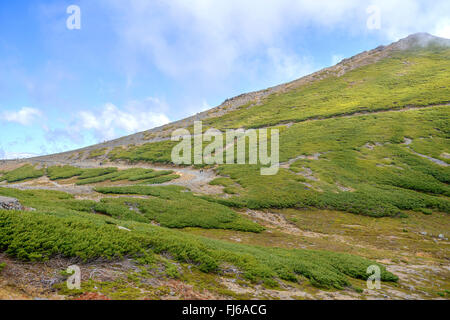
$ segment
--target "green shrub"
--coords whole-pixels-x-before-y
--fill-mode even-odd
[[[131,181],[135,181],[140,179],[140,177],[144,176],[153,172],[155,170],[151,169],[136,168],[132,168],[130,169],[122,170],[118,172],[116,177],[112,178],[111,181],[127,180]]]
[[[241,216],[227,207],[219,204],[210,202],[195,196],[183,188],[175,186],[150,187],[140,186],[132,186],[130,187],[104,187],[94,189],[98,192],[108,194],[136,194],[153,196],[147,199],[123,198],[104,198],[96,208],[96,211],[104,213],[116,218],[145,222],[157,221],[161,226],[173,228],[198,227],[209,229],[229,229],[241,231],[256,232],[264,231],[263,227]],[[130,212],[130,207],[138,209],[139,213],[134,212]],[[102,210],[97,210],[100,205]]]
[[[13,170],[6,173],[1,177],[0,176],[0,181],[6,180],[6,181],[10,183],[17,182],[34,179],[37,178],[44,176],[45,172],[45,169],[36,169],[35,166],[28,164]]]
[[[83,173],[83,169],[67,165],[63,166],[56,166],[48,167],[47,170],[47,175],[49,178],[51,180],[66,179],[81,175]]]
[[[163,170],[153,171],[152,169],[152,171],[145,173],[137,175],[134,175],[129,178],[130,181],[133,181],[148,180],[162,176],[169,175],[173,173],[173,171],[171,170]]]
[[[269,248],[237,244],[190,235],[175,231],[142,223],[121,221],[85,213],[62,213],[58,214],[4,211],[0,209],[0,249],[10,255],[25,260],[44,260],[57,255],[68,257],[77,257],[85,261],[99,258],[116,259],[131,255],[146,255],[149,249],[156,254],[167,253],[178,261],[194,264],[204,272],[218,272],[222,263],[234,264],[243,271],[246,278],[253,281],[274,279],[278,277],[290,281],[296,281],[298,274],[309,279],[313,285],[328,288],[342,288],[350,285],[347,277],[367,279],[367,266],[377,263],[353,255],[323,251]],[[381,276],[382,281],[397,281],[397,277],[380,265],[382,271]],[[119,223],[132,231],[121,230],[118,227]]]
[[[80,180],[76,182],[76,185],[81,185],[92,184],[107,181],[109,180],[112,181],[112,179],[116,179],[119,175],[119,172],[110,172],[112,173],[107,173],[103,175],[93,177],[89,178],[80,179]]]
[[[139,181],[140,184],[160,184],[174,180],[180,177],[180,175],[174,174],[169,174],[171,175],[166,175],[149,179],[147,180]]]
[[[423,208],[418,209],[421,210],[419,211],[426,215],[432,215],[433,211],[431,209]]]
[[[95,168],[85,169],[83,173],[80,175],[79,179],[85,179],[90,178],[97,177],[115,172],[116,172],[119,170],[115,167],[107,167],[105,168]]]
[[[89,178],[85,178],[81,180],[76,183],[78,185],[83,185],[97,183],[107,181],[114,181],[127,180],[133,182],[137,181],[140,183],[153,183],[155,184],[170,181],[179,177],[178,175],[169,175],[174,171],[166,170],[155,171],[151,169],[131,168],[133,169],[129,169],[103,174],[105,175],[96,176]]]
[[[239,193],[239,189],[233,186],[228,187],[224,188],[224,192],[228,194],[237,194]]]
[[[216,178],[209,182],[210,185],[220,185],[226,187],[232,186],[232,185],[236,183],[231,179],[229,178],[219,177],[221,178]]]
[[[96,149],[91,151],[88,156],[87,158],[90,159],[96,158],[102,156],[106,154],[107,148],[99,148],[101,149]]]

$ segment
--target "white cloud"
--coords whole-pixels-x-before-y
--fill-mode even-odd
[[[130,134],[146,130],[169,123],[169,118],[163,113],[159,111],[151,111],[143,106],[150,103],[158,109],[163,109],[167,108],[164,103],[155,98],[148,98],[143,101],[134,100],[129,102],[124,111],[120,109],[112,103],[107,103],[99,111],[80,111],[79,118],[75,130],[79,131],[82,129],[92,131],[98,139],[107,140],[116,138],[123,134]]]
[[[436,26],[434,34],[437,36],[445,38],[450,39],[450,18],[448,18],[444,20],[444,19]]]
[[[1,119],[5,121],[10,122],[18,123],[22,125],[29,125],[36,121],[38,118],[42,117],[42,113],[40,110],[33,108],[28,107],[24,107],[17,111],[5,111],[1,113],[0,118]]]
[[[389,41],[395,41],[412,33],[421,32],[448,34],[448,17],[444,14],[450,11],[450,1],[446,0],[426,1],[422,0],[374,0],[370,1],[348,0],[276,0],[257,0],[253,1],[231,0],[173,0],[164,2],[143,0],[126,1],[118,0],[102,0],[101,5],[108,8],[108,12],[114,22],[113,31],[117,35],[121,62],[130,74],[134,74],[143,64],[148,63],[155,66],[166,75],[178,81],[187,81],[198,84],[207,84],[213,89],[234,83],[232,79],[242,78],[255,83],[255,90],[268,83],[274,84],[291,80],[322,67],[306,52],[302,52],[300,48],[294,48],[289,41],[290,37],[307,40],[309,29],[318,32],[337,31],[359,37],[374,34]],[[365,10],[371,5],[379,6],[381,16],[381,28],[377,30],[369,30],[366,23],[369,16]],[[257,81],[253,79],[265,79]]]
[[[46,143],[56,150],[62,151],[67,149],[66,145],[84,145],[87,143],[92,144],[121,137],[122,136],[143,131],[171,122],[166,114],[170,107],[162,100],[152,97],[148,97],[141,100],[130,100],[123,106],[119,107],[112,103],[106,103],[100,107],[89,110],[83,110],[73,114],[71,118],[61,120],[64,126],[54,127],[50,128],[45,124],[41,126],[45,132]]]
[[[29,158],[37,156],[39,156],[40,155],[32,153],[14,152],[10,152],[4,151],[1,147],[0,150],[0,160],[5,160],[20,159]]]
[[[437,0],[433,1],[419,0],[373,0],[370,4],[379,7],[381,16],[381,28],[378,30],[373,30],[373,32],[378,32],[391,41],[396,41],[413,33],[422,32],[427,32],[437,36],[442,36],[445,34],[437,34],[441,26],[449,25],[450,2],[446,0]]]
[[[103,2],[105,6],[112,7],[111,13],[121,17],[113,27],[120,40],[121,56],[126,52],[129,56],[122,61],[135,69],[136,61],[143,59],[150,62],[167,75],[176,79],[187,78],[220,83],[220,80],[229,76],[242,76],[251,77],[260,75],[259,70],[272,76],[278,80],[282,77],[267,71],[273,67],[270,63],[275,62],[275,66],[290,79],[303,75],[305,58],[299,53],[287,53],[290,43],[284,43],[284,36],[299,27],[314,23],[327,27],[340,23],[344,23],[348,12],[359,1],[328,1],[324,5],[323,1],[285,0],[274,1],[270,0],[254,1],[227,0],[207,1],[200,0],[188,1],[177,0],[162,2],[138,0],[130,2],[108,0]],[[249,70],[249,64],[253,65],[259,61],[253,57],[267,52],[267,48],[275,48],[285,53],[284,60],[271,61],[267,64],[267,56]],[[294,75],[295,71],[300,69],[300,74]],[[255,71],[255,75],[249,75],[250,71]],[[298,37],[305,36],[299,33]]]

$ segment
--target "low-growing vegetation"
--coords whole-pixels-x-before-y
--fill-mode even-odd
[[[101,149],[96,149],[91,151],[88,156],[88,159],[91,159],[99,157],[105,155],[107,148],[99,148]]]
[[[52,166],[47,168],[47,176],[48,176],[50,180],[55,180],[73,178],[71,177],[79,176],[84,172],[83,169],[67,165],[63,166]]]
[[[80,168],[68,165],[60,166],[51,166],[47,168],[37,169],[32,165],[28,164],[11,171],[0,174],[0,181],[6,181],[10,183],[35,179],[47,175],[49,179],[53,181],[60,180],[64,180],[72,178],[76,178],[75,185],[83,185],[94,184],[109,181],[113,182],[120,181],[126,181],[143,184],[159,184],[171,181],[181,176],[174,174],[172,170],[158,170],[139,168],[132,168],[123,170],[119,170],[115,167],[95,168]]]
[[[82,185],[98,183],[108,181],[112,182],[126,180],[133,182],[138,182],[144,184],[158,184],[170,181],[179,177],[178,175],[170,174],[174,171],[168,170],[159,170],[155,171],[151,169],[131,168],[133,169],[128,169],[119,171],[115,171],[108,173],[108,171],[104,171],[105,174],[88,178],[81,179],[75,183],[78,185]]]
[[[368,277],[366,271],[367,267],[375,262],[352,255],[310,250],[291,250],[234,244],[190,235],[143,223],[122,221],[86,213],[68,214],[60,214],[0,211],[0,236],[0,248],[8,254],[24,260],[38,260],[47,259],[55,255],[70,257],[78,257],[86,261],[100,257],[108,259],[117,259],[127,255],[135,256],[168,253],[176,260],[196,265],[201,271],[218,273],[223,263],[232,263],[243,271],[246,278],[253,281],[261,280],[274,285],[276,277],[293,282],[300,275],[310,280],[313,285],[326,288],[342,288],[350,285],[348,277],[363,279]],[[382,271],[381,276],[382,281],[397,281],[397,277],[380,265]],[[132,231],[121,230],[116,226],[120,224]]]
[[[261,226],[241,216],[227,207],[217,203],[210,202],[195,196],[182,187],[176,186],[163,186],[159,187],[137,186],[129,187],[98,187],[95,191],[106,194],[146,195],[144,196],[151,196],[147,199],[119,198],[120,199],[103,199],[100,205],[95,207],[97,211],[116,217],[126,217],[134,220],[148,222],[155,221],[162,226],[173,228],[198,227],[209,229],[230,229],[239,231],[260,232],[265,229]]]
[[[169,175],[165,175],[149,179],[138,182],[141,184],[160,184],[174,180],[180,177],[180,175],[175,174],[171,174]]]
[[[173,171],[171,170],[160,170],[156,171],[150,170],[150,171],[143,173],[139,175],[135,175],[127,179],[130,181],[148,180],[162,176],[169,175],[173,173]]]
[[[72,195],[62,192],[42,190],[26,190],[22,191],[6,188],[0,188],[0,195],[14,197],[20,200],[23,205],[34,208],[40,212],[49,212],[53,213],[70,212],[102,213],[118,219],[138,221],[148,223],[155,222],[163,226],[173,228],[198,227],[216,229],[229,229],[250,232],[262,232],[264,228],[233,211],[228,207],[215,203],[210,202],[195,196],[180,186],[163,186],[159,187],[139,186],[130,187],[105,187],[95,189],[99,192],[106,194],[147,195],[149,199],[127,198],[106,198],[99,202],[87,200],[75,200]]]
[[[19,182],[33,179],[38,178],[44,176],[45,172],[45,169],[38,169],[34,166],[29,164],[27,164],[23,166],[13,170],[6,173],[2,176],[0,177],[0,181],[4,181],[5,180],[9,183]]]
[[[404,210],[419,210],[423,208],[445,212],[450,212],[450,203],[447,197],[450,193],[448,185],[450,171],[445,167],[415,154],[404,142],[406,136],[414,141],[431,134],[436,138],[445,138],[448,130],[449,107],[443,106],[429,109],[356,116],[347,118],[331,119],[296,124],[283,131],[280,136],[280,161],[285,162],[291,159],[296,160],[280,168],[278,174],[273,176],[261,176],[258,165],[221,165],[216,172],[227,177],[214,180],[210,183],[231,186],[233,181],[243,188],[239,189],[239,195],[226,199],[216,197],[214,201],[236,207],[263,208],[311,207],[332,209],[373,216],[400,216]],[[447,151],[445,144],[437,144],[435,152],[441,154]]]
[[[80,180],[98,177],[103,176],[107,174],[114,173],[118,171],[119,170],[115,167],[107,167],[105,168],[95,168],[85,169],[81,175],[79,177]]]
[[[112,160],[127,160],[132,163],[141,161],[145,161],[157,163],[163,163],[167,164],[172,162],[171,157],[171,149],[178,143],[171,141],[160,141],[162,142],[149,143],[139,146],[117,147],[112,150],[108,155],[108,158]]]

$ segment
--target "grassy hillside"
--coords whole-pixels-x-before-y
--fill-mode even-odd
[[[221,175],[230,177],[239,188],[231,192],[237,194],[230,199],[217,198],[212,200],[232,206],[253,208],[308,207],[327,208],[374,216],[401,215],[403,210],[435,210],[449,212],[449,149],[450,89],[449,85],[450,47],[428,46],[393,52],[390,56],[375,63],[357,68],[341,76],[333,74],[322,80],[313,82],[285,92],[271,95],[259,105],[249,104],[222,116],[204,121],[204,128],[210,126],[221,129],[232,128],[257,128],[274,126],[280,130],[280,162],[298,159],[285,164],[276,176],[260,176],[258,166],[220,165],[217,170]],[[177,143],[168,140],[136,146],[114,148],[109,155],[110,159],[170,163],[171,148]]]
[[[432,47],[427,49],[419,48],[394,53],[391,57],[370,65],[364,66],[351,71],[340,77],[336,74],[332,74],[324,80],[314,82],[286,92],[272,95],[261,106],[243,106],[238,110],[217,118],[210,119],[205,123],[219,129],[244,127],[249,128],[258,128],[283,123],[304,121],[310,119],[320,119],[360,112],[371,112],[385,110],[399,109],[409,106],[425,106],[446,103],[450,102],[450,88],[448,84],[450,65],[450,47]]]
[[[217,199],[224,204],[247,206],[252,208],[287,207],[304,207],[308,206],[333,209],[376,216],[397,215],[403,210],[419,210],[429,208],[446,212],[450,211],[448,196],[450,191],[448,185],[450,172],[447,167],[416,155],[413,146],[404,144],[404,138],[409,137],[413,140],[432,136],[437,141],[434,151],[440,154],[447,152],[448,144],[444,142],[448,134],[449,107],[437,107],[428,109],[406,111],[309,122],[297,124],[282,132],[280,139],[281,151],[281,161],[301,157],[283,168],[274,176],[261,176],[258,166],[228,165],[219,166],[218,170],[221,175],[228,176],[242,187],[239,195],[226,200]],[[320,154],[316,160],[306,155]]]
[[[232,263],[243,270],[247,279],[255,281],[262,280],[275,285],[273,278],[278,277],[290,281],[297,281],[297,276],[301,275],[310,280],[314,285],[327,288],[341,288],[350,284],[346,276],[361,279],[367,279],[366,269],[369,265],[377,263],[356,256],[323,251],[289,250],[240,245],[190,235],[155,226],[133,217],[130,210],[123,207],[124,201],[134,202],[146,209],[146,203],[135,199],[117,201],[107,200],[99,204],[87,201],[77,201],[70,195],[62,192],[36,191],[20,191],[0,188],[1,195],[18,197],[23,203],[39,210],[35,212],[13,212],[0,210],[0,248],[7,253],[20,259],[31,260],[47,259],[59,253],[67,257],[78,257],[86,261],[97,258],[116,259],[128,255],[147,259],[154,253],[168,253],[177,260],[191,263],[204,272],[219,272],[223,263]],[[150,187],[146,189],[118,189],[98,190],[104,192],[153,194],[162,201],[170,199],[176,190]],[[214,217],[208,221],[203,212],[203,220],[210,224],[215,220],[221,223],[232,220],[232,212],[226,213],[226,206],[219,212],[216,204],[209,213],[216,212]],[[387,271],[381,265],[383,281],[397,281],[397,277]],[[172,216],[179,224],[185,215],[189,222],[195,219],[196,213],[186,211],[184,216]],[[157,212],[152,212],[150,201],[145,217],[158,220]],[[251,227],[251,223],[235,216],[241,223]],[[109,216],[92,214],[92,210],[102,212]],[[129,230],[120,230],[118,225]],[[124,214],[127,210],[128,216]]]
[[[20,181],[24,181],[41,177],[44,175],[45,171],[44,169],[38,169],[34,166],[28,164],[21,167],[7,172],[0,176],[0,182],[2,181],[6,181],[10,183],[18,182]]]
[[[206,188],[190,189],[192,181],[202,180],[203,171],[167,166],[160,170],[137,167],[143,163],[171,163],[171,151],[176,142],[166,141],[92,149],[86,159],[103,162],[96,167],[87,169],[69,165],[26,165],[2,173],[0,180],[2,185],[20,182],[30,183],[32,191],[0,187],[0,196],[15,197],[30,211],[15,212],[0,210],[0,250],[17,259],[39,261],[61,256],[87,261],[102,259],[117,261],[127,256],[145,265],[151,265],[156,260],[189,266],[185,274],[192,275],[191,268],[221,279],[231,272],[236,279],[276,287],[287,282],[299,284],[306,280],[313,286],[330,289],[351,288],[355,282],[367,279],[367,266],[375,264],[381,267],[383,281],[397,283],[398,277],[370,258],[383,258],[388,250],[378,248],[389,241],[389,256],[399,256],[399,248],[410,248],[417,242],[423,222],[432,217],[434,233],[439,233],[450,212],[450,143],[450,47],[433,44],[426,47],[412,46],[405,50],[390,49],[379,59],[355,67],[355,59],[344,60],[337,68],[329,69],[314,81],[289,84],[269,95],[203,121],[204,128],[276,128],[280,130],[280,169],[275,176],[260,175],[260,165],[227,164],[206,167],[215,173]],[[369,232],[361,230],[372,221],[384,232],[395,225],[395,240],[408,233],[408,224],[401,219],[411,216],[415,234],[405,236],[401,246],[371,233],[369,239],[376,242],[377,248],[368,246],[356,251],[363,256],[346,254],[348,242],[337,234],[321,239],[329,217],[315,217],[325,212],[346,222],[347,228],[355,228],[353,221],[362,221],[355,233],[362,237]],[[426,257],[423,247],[432,252],[427,259],[441,263],[449,250],[438,248],[436,235],[432,242],[415,246],[410,256]],[[68,186],[71,193],[40,189],[31,183],[37,178],[53,188]],[[117,160],[135,164],[136,168],[120,169]],[[304,240],[302,227],[311,232]],[[180,185],[149,186],[163,183]],[[338,227],[332,226],[333,232],[340,233]],[[343,241],[335,246],[336,239]]]

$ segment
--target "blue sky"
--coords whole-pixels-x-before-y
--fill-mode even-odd
[[[48,154],[77,148],[140,131],[188,116],[217,105],[227,98],[246,92],[261,89],[297,78],[336,63],[341,59],[378,46],[390,43],[415,32],[427,32],[450,39],[450,1],[382,0],[367,1],[345,0],[336,1],[274,0],[174,0],[166,1],[144,0],[72,0],[68,1],[36,0],[0,1],[0,159],[35,154]],[[67,29],[66,22],[70,15],[66,11],[69,5],[77,5],[81,12],[81,29]]]

